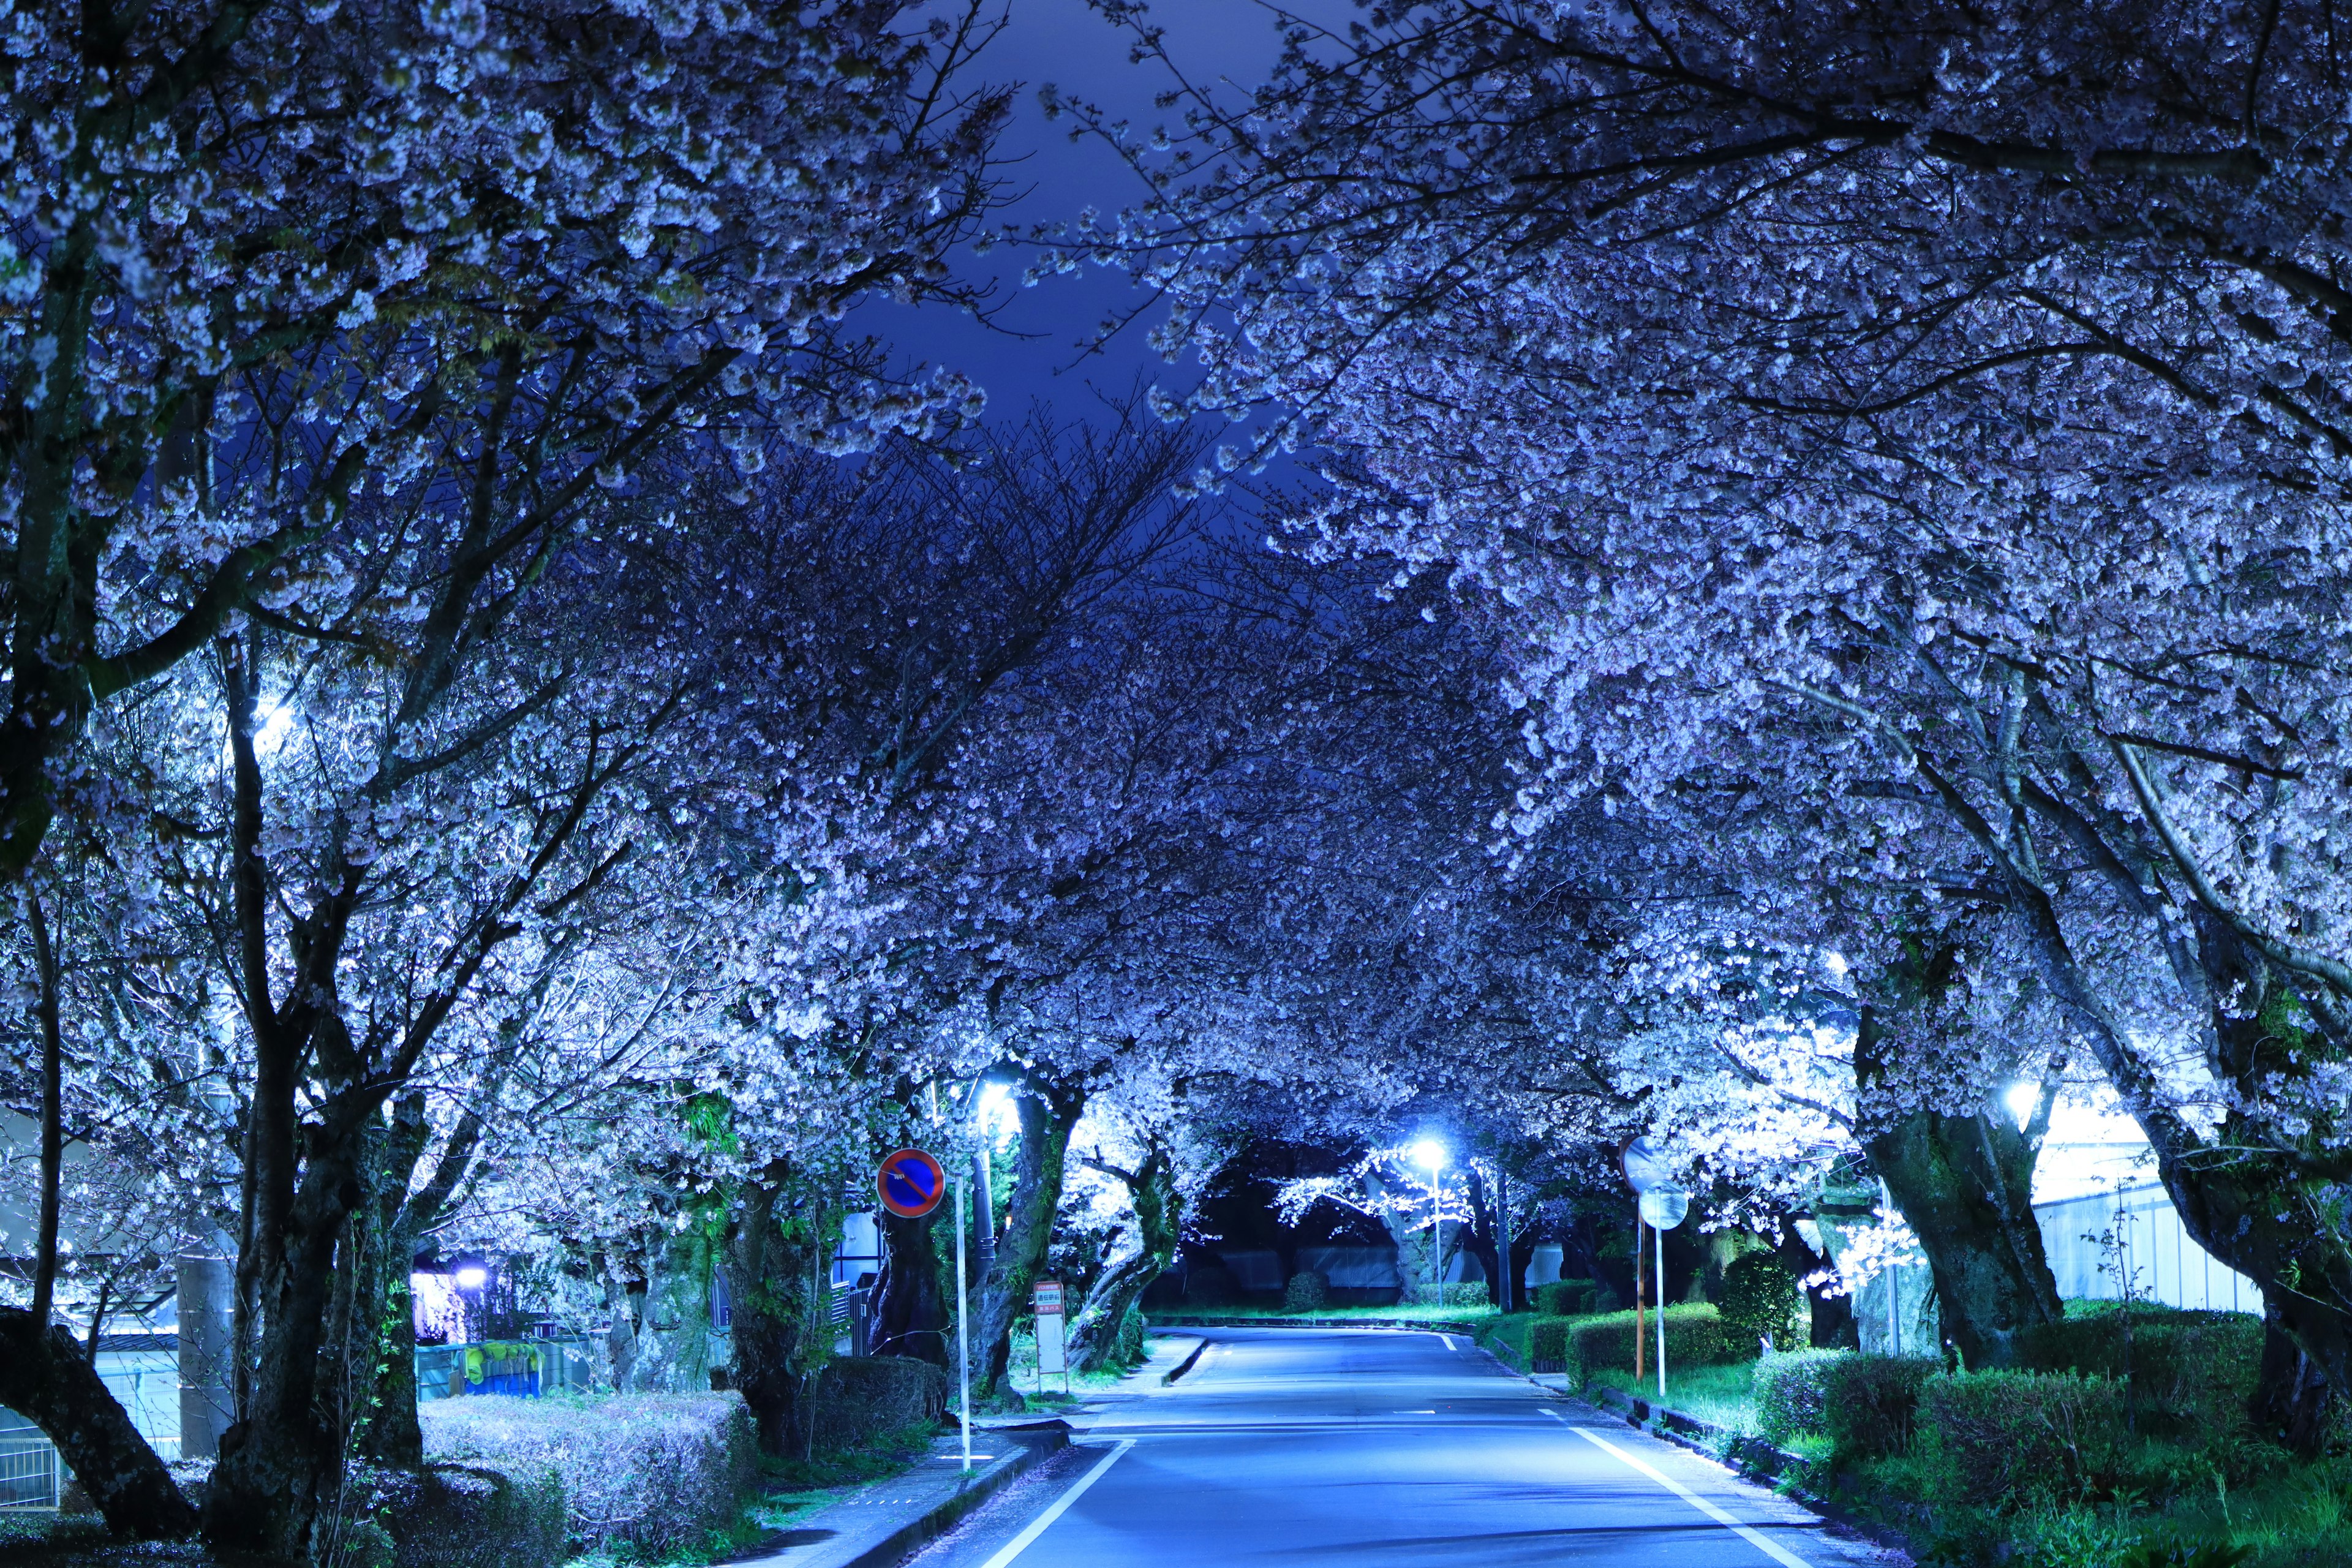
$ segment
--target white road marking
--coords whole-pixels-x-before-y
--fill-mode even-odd
[[[1640,1459],[1584,1427],[1567,1423],[1556,1411],[1546,1411],[1579,1435],[1675,1494],[1786,1568],[1811,1568],[1809,1564],[1705,1499],[1678,1483]],[[995,1563],[987,1568],[1000,1568]]]
[[[1120,1441],[1079,1480],[1012,1541],[986,1562],[982,1568],[1006,1568],[1106,1472],[1123,1454],[1135,1446],[1134,1438]]]
[[[1456,1349],[1450,1335],[1439,1332],[1438,1336],[1447,1351],[1451,1352]]]

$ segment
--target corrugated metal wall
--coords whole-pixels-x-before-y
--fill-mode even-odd
[[[2034,1205],[2061,1298],[2114,1300],[2123,1297],[2125,1279],[2131,1280],[2134,1298],[2179,1307],[2261,1313],[2263,1300],[2258,1285],[2213,1258],[2189,1237],[2164,1188],[2153,1184]],[[2121,1247],[2105,1248],[2099,1237],[2115,1236]]]

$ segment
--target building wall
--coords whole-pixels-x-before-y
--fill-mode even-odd
[[[2259,1313],[2263,1310],[2260,1286],[2215,1259],[2189,1238],[2164,1188],[2151,1184],[2034,1205],[2046,1251],[2062,1299],[2121,1300],[2128,1279],[2133,1298],[2177,1307]],[[2111,1235],[2118,1245],[2111,1247],[2101,1239]]]

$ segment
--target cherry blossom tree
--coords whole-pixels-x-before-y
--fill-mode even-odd
[[[2332,1218],[2341,1170],[2342,881],[2328,853],[2344,809],[2336,766],[2343,441],[2338,432],[2341,103],[2320,6],[2220,12],[2123,3],[2087,10],[1570,8],[1463,4],[1369,17],[1346,36],[1298,23],[1276,79],[1246,101],[1189,92],[1191,142],[1134,154],[1165,193],[1121,232],[1079,237],[1066,257],[1135,258],[1179,302],[1168,341],[1203,353],[1206,404],[1287,410],[1271,437],[1323,443],[1341,494],[1312,521],[1329,551],[1367,551],[1496,597],[1524,638],[1514,685],[1544,777],[1503,828],[1529,832],[1569,800],[1655,801],[1699,776],[1742,780],[1800,809],[1785,854],[1822,885],[1885,889],[1893,907],[1955,883],[2005,909],[2050,1005],[2140,1121],[2191,1235],[2263,1282],[2274,1331],[2337,1390],[2352,1389],[2352,1255]]]

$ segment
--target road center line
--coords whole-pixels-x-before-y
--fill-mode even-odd
[[[1006,1568],[1076,1501],[1126,1452],[1135,1445],[1134,1438],[1120,1441],[1080,1479],[1018,1535],[987,1561],[982,1568]],[[1801,1563],[1795,1568],[1806,1568]]]
[[[1568,1423],[1555,1412],[1548,1412],[1580,1436],[1672,1492],[1787,1568],[1811,1568],[1808,1563],[1707,1500],[1638,1458],[1586,1428]],[[997,1563],[990,1563],[987,1568],[999,1568]]]

